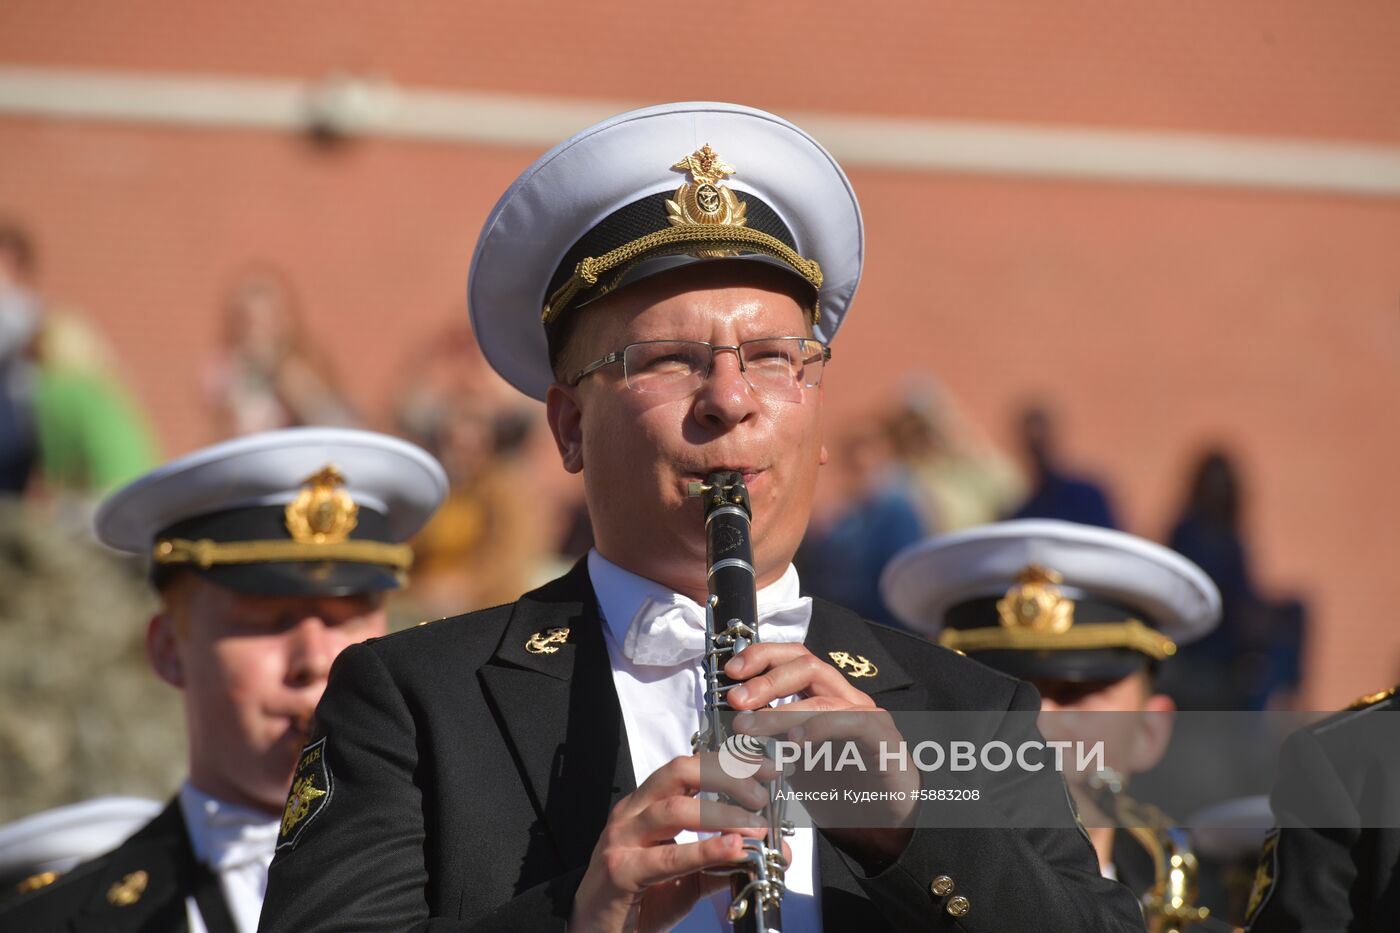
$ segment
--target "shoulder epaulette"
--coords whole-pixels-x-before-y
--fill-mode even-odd
[[[1349,710],[1359,710],[1379,703],[1389,699],[1396,694],[1397,687],[1393,687],[1373,693],[1364,695],[1358,698],[1346,707]]]

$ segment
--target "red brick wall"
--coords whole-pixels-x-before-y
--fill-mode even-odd
[[[853,4],[842,0],[738,0],[719,6],[613,0],[573,3],[539,0],[498,4],[425,0],[408,5],[370,0],[324,2],[256,0],[227,4],[140,0],[100,4],[63,0],[7,0],[0,12],[0,61],[29,64],[273,76],[319,76],[335,68],[381,73],[405,84],[639,100],[737,100],[775,110],[803,109],[1346,138],[1394,142],[1400,137],[1400,9],[1392,0],[1356,0],[1338,5],[1306,0],[1176,0],[1170,3],[1126,4],[1112,0],[966,0]]]
[[[1400,631],[1390,620],[1389,562],[1400,552],[1393,460],[1400,454],[1400,200],[981,178],[852,170],[869,229],[869,264],[853,317],[838,343],[828,391],[833,418],[854,417],[893,393],[910,370],[932,370],[1002,442],[1016,404],[1044,390],[1067,411],[1069,455],[1110,480],[1129,529],[1158,538],[1166,531],[1197,445],[1222,438],[1240,452],[1247,477],[1249,531],[1263,582],[1309,596],[1316,622],[1308,699],[1327,707],[1400,678]],[[283,4],[197,5],[155,0],[109,5],[11,0],[0,9],[0,64],[313,78],[339,67],[383,74],[403,84],[648,101],[717,96],[774,108],[1292,136],[1396,144],[1400,132],[1400,6],[1381,1],[1338,8],[1311,3],[1223,4],[1201,0],[1133,9],[1107,0],[1066,4],[946,3],[871,5],[738,2],[709,18],[694,7],[620,4]],[[465,273],[478,226],[499,192],[535,152],[369,139],[329,154],[280,134],[0,119],[0,210],[28,219],[42,243],[46,291],[88,310],[112,338],[170,454],[210,441],[198,398],[199,367],[215,343],[217,300],[231,272],[249,258],[274,257],[300,283],[310,322],[362,406],[381,414],[399,356],[463,306]]]

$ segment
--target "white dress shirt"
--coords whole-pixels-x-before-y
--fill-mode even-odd
[[[197,790],[186,780],[179,792],[179,801],[196,861],[207,866],[218,876],[226,904],[239,933],[256,933],[263,900],[266,892],[268,870],[274,854],[280,821],[264,813],[221,801]],[[207,933],[206,925],[192,896],[186,898],[187,919],[190,933]]]
[[[588,569],[605,623],[605,637],[637,785],[673,758],[692,755],[691,738],[700,729],[703,686],[699,649],[703,650],[703,609],[690,598],[622,569],[593,550],[588,554]],[[800,826],[788,840],[793,860],[786,873],[787,892],[782,905],[784,925],[794,930],[822,931],[812,828]],[[799,643],[805,639],[811,615],[811,599],[800,596],[797,570],[790,565],[781,579],[758,592],[761,641]],[[731,899],[726,890],[696,904],[676,930],[689,933],[729,930],[725,915]],[[687,831],[676,836],[677,843],[696,842],[697,834]],[[802,818],[797,802],[789,802],[789,812],[797,822]]]

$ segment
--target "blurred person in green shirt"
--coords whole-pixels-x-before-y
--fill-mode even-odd
[[[36,474],[45,493],[100,494],[150,469],[157,460],[156,444],[143,412],[117,376],[118,368],[106,340],[80,314],[52,307],[37,289],[38,256],[30,230],[15,220],[0,219],[0,387],[0,474],[0,488],[18,494],[33,486]]]
[[[106,343],[89,323],[72,313],[55,312],[45,315],[35,346],[39,364],[33,388],[33,412],[38,441],[39,471],[45,489],[57,492],[102,493],[149,470],[159,459],[150,425],[131,393],[118,381]]]

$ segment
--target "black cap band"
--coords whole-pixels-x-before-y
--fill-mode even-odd
[[[230,509],[184,519],[161,531],[154,545],[153,581],[158,586],[169,570],[184,567],[222,586],[242,592],[275,596],[337,596],[399,588],[412,556],[407,545],[388,540],[388,521],[381,512],[361,506],[356,513],[354,526],[342,540],[323,543],[295,540],[287,527],[286,506],[272,505]]]
[[[774,211],[758,197],[746,193],[742,205],[746,218],[739,224],[672,222],[668,213],[675,205],[676,192],[662,192],[642,198],[614,211],[582,236],[567,252],[550,279],[543,316],[552,361],[557,355],[569,310],[585,304],[638,279],[676,265],[661,266],[657,261],[665,257],[689,257],[690,261],[731,258],[763,260],[804,280],[812,289],[811,313],[815,322],[819,309],[817,297],[823,279],[819,264],[798,254],[793,234]]]

